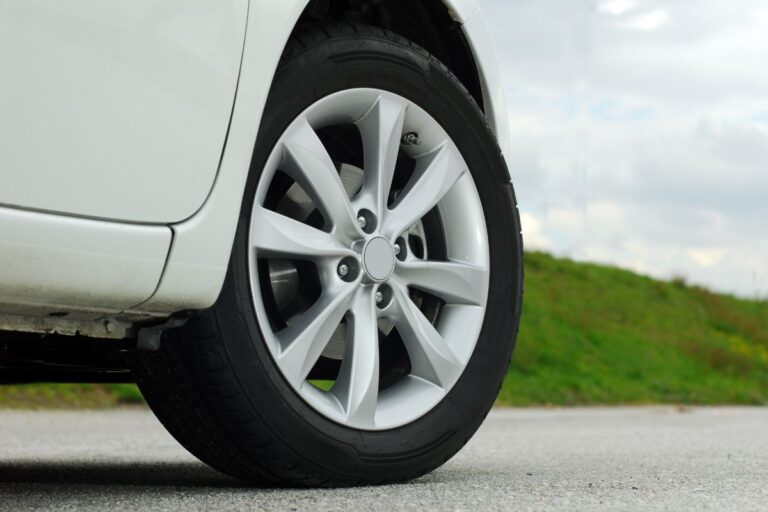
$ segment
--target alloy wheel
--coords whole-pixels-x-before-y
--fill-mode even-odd
[[[401,426],[426,414],[448,394],[471,358],[485,315],[490,273],[488,238],[483,210],[475,185],[458,148],[434,117],[406,98],[377,89],[352,89],[335,93],[314,103],[293,121],[278,140],[260,176],[250,220],[249,259],[252,298],[264,339],[285,380],[309,405],[328,418],[347,427],[366,430],[382,430]]]

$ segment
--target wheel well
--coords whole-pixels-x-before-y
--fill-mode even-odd
[[[310,0],[299,20],[296,28],[308,24],[344,21],[372,25],[394,32],[418,44],[438,58],[463,84],[481,109],[483,109],[483,97],[478,70],[471,49],[460,24],[453,20],[448,9],[442,0],[422,0],[405,3],[399,0]]]

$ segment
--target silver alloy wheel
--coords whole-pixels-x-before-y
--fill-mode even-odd
[[[461,375],[472,354],[484,320],[490,273],[488,238],[481,201],[469,171],[457,147],[435,119],[417,105],[400,96],[376,89],[350,89],[333,94],[314,103],[292,122],[279,139],[260,176],[250,221],[249,256],[252,298],[264,339],[280,371],[296,392],[318,412],[343,425],[362,430],[382,430],[404,425],[428,413],[450,390]],[[290,259],[310,262],[315,266],[321,289],[317,298],[300,314],[281,325],[271,317],[263,285],[280,286],[278,274],[259,272],[259,261]],[[318,134],[318,130],[337,125],[356,125],[361,136],[364,165],[359,191],[345,188],[337,168]],[[279,171],[291,177],[321,213],[324,223],[318,228],[267,207],[268,193]],[[408,250],[398,256],[395,244],[437,206],[446,256],[439,260],[417,258]],[[396,383],[380,390],[379,345],[382,322],[395,327],[410,359],[410,372]],[[342,362],[333,387],[324,391],[307,380],[341,324],[346,324]],[[413,175],[404,188],[393,195],[392,183],[399,152],[415,160]],[[425,292],[441,300],[440,314],[430,321],[414,299],[413,290]]]

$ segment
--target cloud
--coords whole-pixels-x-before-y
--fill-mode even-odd
[[[768,295],[768,124],[768,30],[768,8],[763,1],[744,0],[737,5],[717,0],[693,2],[664,2],[653,0],[574,1],[570,0],[485,0],[485,10],[497,43],[508,94],[512,148],[507,158],[517,189],[526,231],[534,246],[576,258],[612,263],[661,277],[684,275],[688,280],[745,296]]]
[[[542,234],[539,222],[534,215],[525,212],[521,214],[521,221],[523,234],[526,248],[533,250],[539,250],[548,247],[550,244],[546,237]]]
[[[715,248],[713,249],[691,249],[687,252],[693,260],[701,267],[705,268],[709,268],[721,261],[726,252],[726,250],[722,248]]]
[[[607,1],[602,1],[598,3],[598,12],[603,12],[618,16],[628,11],[637,4],[632,0],[609,0]]]
[[[629,30],[652,31],[657,30],[667,22],[669,18],[668,12],[664,9],[658,9],[639,15],[628,20],[621,25]]]

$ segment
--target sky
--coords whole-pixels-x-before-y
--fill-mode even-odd
[[[526,248],[543,250],[578,260],[608,263],[664,279],[677,278],[748,298],[768,298],[768,3],[764,0],[481,0],[502,67],[511,129],[511,154],[506,155],[520,204]]]

